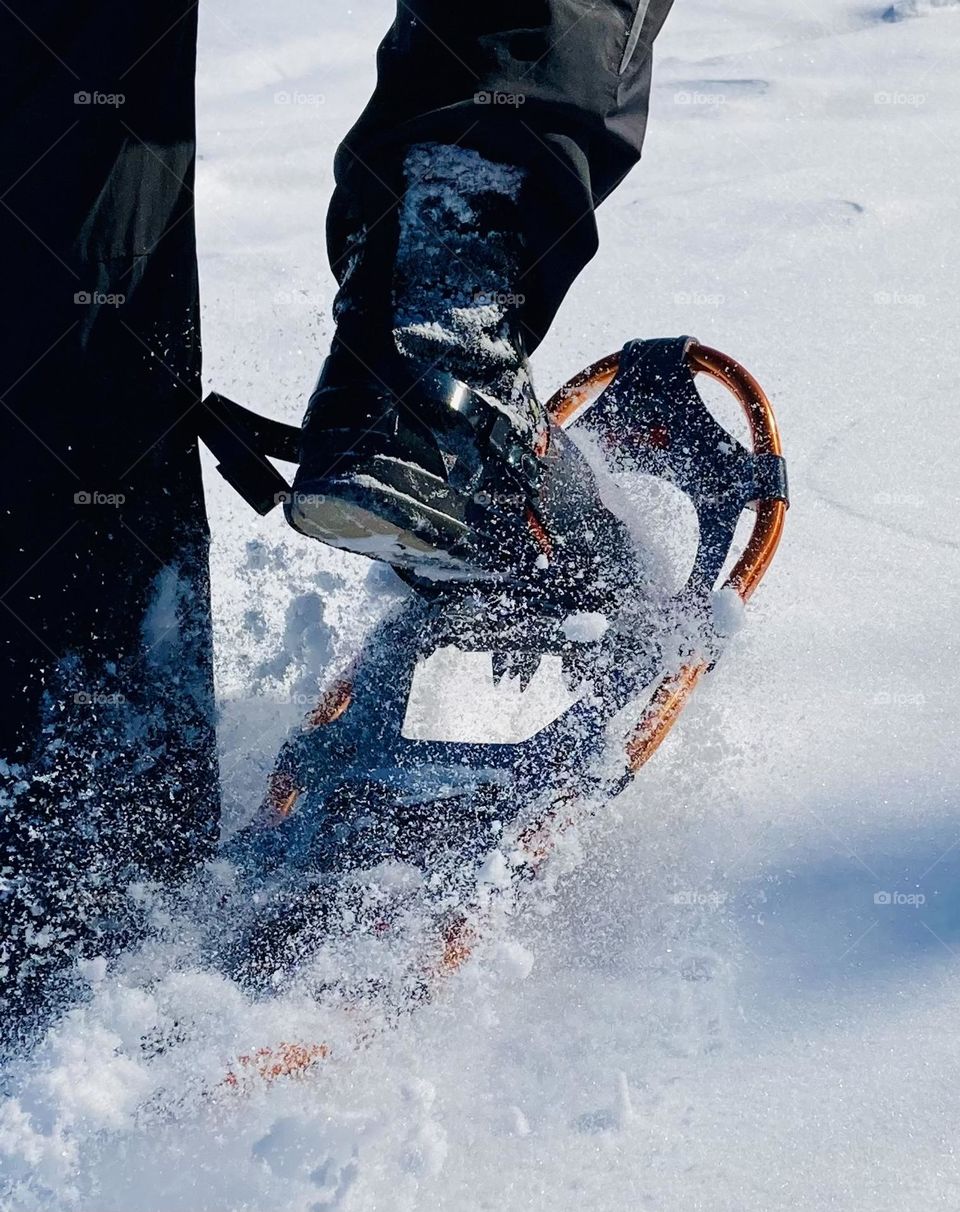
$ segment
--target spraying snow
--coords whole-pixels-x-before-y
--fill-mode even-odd
[[[955,385],[943,353],[953,346],[960,236],[949,221],[958,191],[955,133],[960,114],[952,6],[910,0],[892,6],[901,21],[847,0],[778,9],[753,0],[725,9],[693,0],[673,12],[661,40],[645,163],[601,212],[602,252],[580,279],[538,359],[538,380],[553,384],[633,336],[688,331],[744,360],[774,394],[791,463],[794,497],[785,549],[739,630],[722,602],[717,615],[736,634],[723,661],[636,787],[587,832],[567,835],[534,902],[500,921],[495,940],[415,1016],[385,1019],[358,1050],[356,1021],[295,987],[257,1000],[205,964],[204,942],[229,910],[232,874],[224,864],[205,872],[186,907],[145,888],[156,938],[112,968],[93,961],[81,972],[90,996],[50,1033],[34,1056],[7,1068],[0,1107],[0,1204],[11,1212],[159,1212],[569,1209],[764,1212],[776,1209],[956,1209],[960,1200],[955,1131],[960,932],[957,723],[960,592]],[[331,154],[372,84],[374,42],[392,15],[385,0],[352,11],[293,0],[272,7],[236,0],[228,12],[202,5],[200,230],[209,382],[290,422],[298,419],[331,330],[320,215],[331,186]],[[337,670],[397,586],[390,574],[287,533],[277,515],[254,520],[215,475],[209,477],[228,833],[254,811],[281,736],[304,712],[299,696]],[[334,1054],[304,1077],[233,1087],[223,1079],[262,1046],[323,1041]],[[361,966],[359,949],[316,961]]]

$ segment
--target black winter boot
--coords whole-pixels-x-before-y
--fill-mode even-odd
[[[549,421],[533,390],[523,342],[522,297],[517,288],[523,237],[518,202],[524,172],[458,146],[426,144],[409,148],[404,165],[404,192],[396,213],[358,233],[335,305],[336,335],[303,423],[300,468],[285,512],[295,529],[329,544],[382,559],[424,578],[512,578],[546,569],[564,542],[549,502],[561,480],[577,502],[578,524],[600,505],[590,471],[569,442]]]

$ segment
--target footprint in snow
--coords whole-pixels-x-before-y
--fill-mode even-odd
[[[623,1130],[636,1118],[628,1081],[625,1073],[621,1072],[617,1074],[611,1106],[586,1112],[577,1118],[574,1125],[577,1131],[582,1134],[591,1135]]]

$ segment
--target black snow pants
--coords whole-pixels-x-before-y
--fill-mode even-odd
[[[206,527],[196,437],[201,382],[197,273],[193,217],[196,0],[8,0],[0,5],[0,239],[4,305],[0,335],[0,863],[0,971],[30,954],[38,923],[58,918],[68,933],[87,908],[108,909],[129,877],[176,875],[212,847],[218,813]],[[596,248],[594,209],[639,158],[646,120],[652,45],[671,0],[403,0],[378,56],[379,80],[372,100],[338,153],[327,235],[335,273],[357,224],[374,224],[396,204],[402,148],[413,141],[454,141],[529,168],[524,207],[528,254],[521,285],[531,348],[546,330],[568,286]]]
[[[516,292],[523,297],[528,352],[533,350],[549,327],[569,286],[598,247],[594,211],[639,159],[646,126],[651,77],[652,44],[671,8],[670,0],[409,0],[398,4],[397,18],[378,51],[378,85],[365,111],[340,148],[336,160],[336,190],[328,217],[328,245],[333,270],[340,278],[351,236],[362,226],[377,225],[396,200],[401,188],[399,147],[422,141],[457,142],[496,159],[528,168],[528,185],[521,200],[525,226],[526,260]]]
[[[195,4],[182,0],[10,0],[0,6],[0,246],[4,304],[0,335],[0,929],[0,967],[21,999],[62,966],[80,936],[99,952],[128,934],[130,903],[122,891],[133,880],[173,878],[208,851],[216,838],[219,790],[215,743],[206,527],[194,414],[200,392],[197,271],[193,223]]]

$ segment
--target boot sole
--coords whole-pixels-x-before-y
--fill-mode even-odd
[[[299,532],[339,549],[366,556],[431,577],[475,578],[481,575],[479,567],[449,553],[451,547],[469,538],[470,531],[456,519],[369,475],[325,478],[313,484],[298,485],[284,508],[288,521]]]

